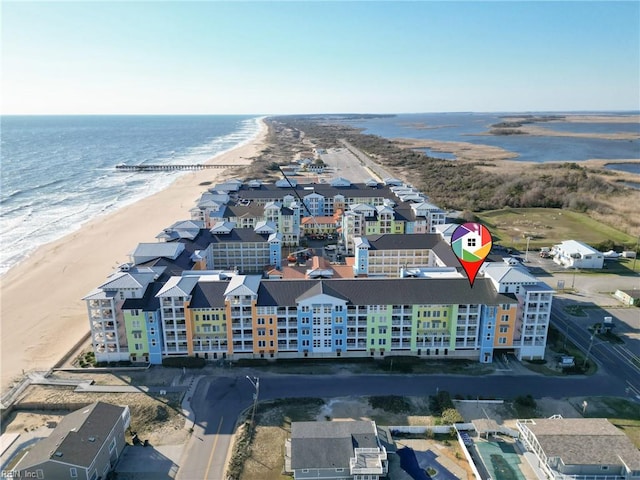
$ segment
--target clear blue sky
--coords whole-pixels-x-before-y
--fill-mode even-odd
[[[2,2],[2,7],[2,112],[6,114],[134,113],[259,114],[337,112],[391,112],[569,110],[640,110],[640,2],[547,2],[418,2],[305,2]]]

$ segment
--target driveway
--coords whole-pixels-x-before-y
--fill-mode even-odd
[[[183,450],[183,445],[175,446],[148,447],[138,446],[133,446],[127,445],[123,451],[115,470],[118,475],[118,479],[129,480],[165,480],[174,479],[178,470],[178,463]]]

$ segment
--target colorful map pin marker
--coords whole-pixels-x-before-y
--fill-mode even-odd
[[[453,251],[459,260],[468,277],[471,287],[472,287],[477,274],[485,259],[489,254],[492,247],[492,238],[488,229],[484,226],[478,223],[466,223],[457,227],[453,232],[451,244]]]

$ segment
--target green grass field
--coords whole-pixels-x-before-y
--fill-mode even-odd
[[[573,239],[590,244],[596,244],[604,241],[611,240],[618,244],[625,244],[631,247],[636,245],[637,239],[627,234],[593,219],[583,214],[567,210],[547,208],[505,208],[476,214],[480,221],[490,229],[495,243],[499,243],[505,246],[525,250],[527,242],[526,238],[531,237],[529,249],[536,249],[542,247],[549,247],[564,240]]]

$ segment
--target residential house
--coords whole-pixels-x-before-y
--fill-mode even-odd
[[[311,479],[336,480],[376,480],[386,477],[388,470],[387,452],[379,438],[375,421],[334,421],[332,422],[292,422],[291,427],[291,438],[286,447],[286,469],[292,472],[295,480]]]
[[[603,418],[565,418],[555,416],[547,419],[518,420],[517,427],[521,434],[520,439],[527,450],[535,455],[537,465],[550,480],[563,480],[569,478],[576,480],[635,480],[640,479],[640,452],[624,432]]]
[[[124,434],[130,423],[130,412],[128,406],[123,407],[101,402],[97,402],[66,415],[48,437],[37,442],[20,461],[15,468],[18,478],[69,480],[104,480],[116,464],[125,446]]]

